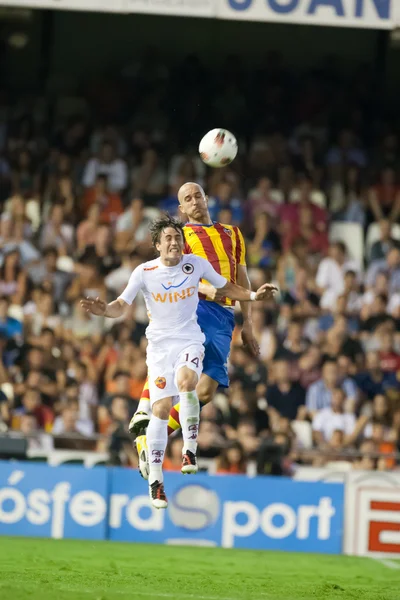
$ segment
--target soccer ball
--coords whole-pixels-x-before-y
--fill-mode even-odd
[[[226,129],[213,129],[204,136],[200,142],[199,147],[199,153],[203,162],[209,166],[215,168],[220,168],[229,164],[235,159],[238,149],[237,141],[234,135]]]

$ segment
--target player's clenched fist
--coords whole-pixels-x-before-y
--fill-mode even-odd
[[[273,299],[274,295],[278,290],[278,288],[272,284],[267,283],[263,285],[256,291],[256,295],[255,300],[257,301]]]
[[[104,316],[107,307],[106,303],[97,297],[96,299],[88,297],[81,300],[79,305],[88,312],[98,316]]]

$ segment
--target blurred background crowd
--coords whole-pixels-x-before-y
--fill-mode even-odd
[[[146,378],[146,310],[141,296],[121,320],[94,318],[81,311],[79,300],[83,295],[115,300],[137,264],[154,257],[148,234],[148,223],[162,211],[178,214],[177,191],[184,181],[196,181],[207,189],[211,219],[240,226],[246,240],[249,275],[255,290],[262,281],[276,281],[281,291],[275,303],[253,305],[254,333],[260,345],[260,359],[254,359],[241,347],[239,310],[230,360],[231,389],[219,391],[214,403],[203,410],[199,438],[199,456],[211,460],[211,469],[221,473],[245,473],[251,460],[260,473],[292,474],[299,465],[395,470],[400,441],[400,154],[398,122],[382,114],[379,82],[366,65],[355,69],[349,78],[342,77],[332,58],[297,76],[276,52],[268,55],[261,68],[246,68],[237,56],[228,57],[220,68],[208,69],[195,54],[169,66],[153,48],[143,58],[120,75],[57,102],[38,94],[16,98],[1,92],[0,138],[0,429],[11,436],[26,435],[31,456],[61,448],[105,453],[109,462],[137,467],[137,457],[127,430]],[[231,166],[217,170],[206,169],[196,153],[201,135],[218,125],[229,129],[239,138],[239,156]],[[181,440],[179,435],[171,439],[165,469],[180,470]]]

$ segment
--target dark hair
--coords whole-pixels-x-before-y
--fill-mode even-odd
[[[161,235],[162,231],[169,227],[174,228],[177,232],[181,232],[183,238],[184,238],[183,223],[177,219],[167,214],[152,222],[149,229],[151,234],[152,242],[153,246],[160,242]]]
[[[388,301],[388,296],[382,293],[376,295],[376,299],[378,299],[383,303],[386,305]]]
[[[55,336],[54,330],[49,327],[45,327],[41,330],[41,334],[52,334],[50,335]]]
[[[54,255],[54,256],[58,257],[58,251],[56,247],[52,246],[49,246],[45,248],[43,252],[43,257],[46,257],[50,255]]]
[[[218,470],[229,470],[232,465],[229,461],[228,454],[230,449],[234,449],[238,450],[239,454],[239,460],[237,464],[240,471],[244,473],[246,472],[246,459],[244,450],[242,445],[237,441],[233,441],[226,446],[222,451],[218,459]]]
[[[21,257],[18,248],[12,248],[14,249],[8,251],[3,254],[3,262],[0,268],[0,279],[3,279],[5,277],[6,267],[6,262],[9,256],[16,254],[17,254],[19,259],[16,265],[15,271],[14,272],[14,276],[16,280],[22,271],[23,270],[21,266]]]
[[[116,371],[113,377],[113,380],[115,380],[120,377],[122,377],[121,376],[130,378],[130,373],[127,371],[123,370],[120,370]]]
[[[347,248],[345,243],[341,241],[336,241],[332,243],[332,246],[336,247],[338,249],[344,254],[348,253],[347,252]]]

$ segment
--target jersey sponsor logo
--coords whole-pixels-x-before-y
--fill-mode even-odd
[[[160,389],[164,389],[166,386],[166,379],[163,377],[157,377],[154,383]]]
[[[188,275],[192,273],[193,273],[194,269],[193,265],[189,263],[185,263],[182,267],[183,272]]]
[[[224,232],[230,236],[231,238],[232,234],[232,230],[231,230],[227,228],[223,228]]]
[[[162,285],[163,288],[167,291],[168,291],[173,288],[175,288],[175,289],[180,287],[187,281],[188,277],[186,277],[182,282],[176,285],[171,285],[169,281],[168,283],[168,287],[163,284]]]
[[[147,269],[145,266],[144,271],[152,271],[159,268],[157,267],[159,266],[155,266],[151,267],[147,267]]]
[[[195,286],[191,286],[191,287],[184,289],[179,292],[175,291],[176,292],[156,293],[152,293],[152,297],[155,302],[168,303],[175,303],[181,300],[185,300],[190,297],[193,296],[197,288]]]

